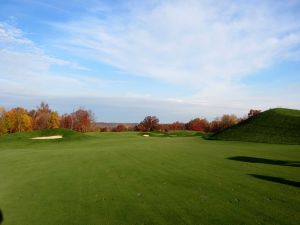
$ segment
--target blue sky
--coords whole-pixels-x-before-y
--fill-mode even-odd
[[[33,108],[42,101],[47,101],[51,107],[62,113],[69,112],[79,107],[84,107],[93,111],[98,121],[123,122],[134,122],[142,120],[146,115],[157,115],[162,122],[185,121],[197,117],[212,119],[225,113],[234,113],[240,116],[245,115],[250,108],[266,109],[276,107],[300,108],[300,0],[274,1],[226,1],[190,0],[116,1],[76,0],[72,1],[44,0],[1,0],[0,5],[0,105],[9,108],[17,106]]]

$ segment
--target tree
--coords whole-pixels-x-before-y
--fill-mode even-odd
[[[139,123],[141,124],[137,124],[134,128],[134,131],[138,131],[142,132],[146,131],[146,129],[143,124]]]
[[[114,129],[113,127],[113,131],[118,132],[122,132],[127,131],[127,127],[125,125],[121,124],[117,125]]]
[[[57,112],[51,110],[48,104],[44,102],[41,102],[40,106],[38,106],[36,110],[31,110],[29,113],[30,115],[33,119],[33,123],[34,129],[40,130],[45,129],[50,129],[59,128],[60,124],[60,121],[59,116]]]
[[[138,126],[137,124],[137,129],[140,131],[150,131],[159,130],[159,119],[155,116],[146,116],[143,121],[142,120]]]
[[[221,121],[222,129],[224,129],[232,126],[238,123],[239,121],[239,120],[236,115],[231,114],[231,115],[226,114],[222,116]]]
[[[63,114],[60,119],[60,127],[62,128],[73,129],[73,122],[72,115],[68,114]]]
[[[209,131],[214,133],[219,131],[222,130],[222,126],[221,121],[219,117],[216,118],[212,121],[210,122],[209,127]]]
[[[213,121],[210,124],[210,132],[218,132],[222,130],[230,127],[240,122],[240,119],[236,118],[238,117],[232,114],[230,115],[226,114],[221,117],[222,118],[217,118]]]
[[[158,130],[164,132],[168,132],[170,129],[170,125],[168,124],[160,124]]]
[[[209,131],[209,124],[207,120],[205,119],[198,118],[194,119],[190,121],[186,124],[186,128],[189,130],[198,131],[206,132]]]
[[[57,112],[51,112],[50,115],[49,127],[50,129],[59,128],[60,124],[59,116]]]
[[[9,133],[25,131],[29,131],[32,130],[33,124],[33,123],[32,119],[28,113],[24,108],[18,107],[12,109],[5,114],[6,119],[6,123],[7,127]]]
[[[175,122],[169,125],[169,129],[172,130],[185,130],[185,124],[178,121]]]
[[[89,131],[91,129],[93,122],[94,124],[93,116],[92,112],[81,108],[71,114],[72,122],[72,129],[77,130],[75,131],[85,132]]]
[[[253,116],[257,115],[262,112],[260,111],[262,110],[250,109],[249,113],[248,114],[248,118],[252,117]]]
[[[41,102],[40,106],[37,107],[37,110],[32,110],[30,113],[32,116],[34,123],[34,129],[38,129],[39,130],[43,129],[47,129],[51,127],[50,121],[51,111],[51,110],[48,104],[44,102]]]
[[[100,127],[100,132],[108,132],[110,130],[106,127],[102,127],[101,129]]]
[[[8,132],[6,120],[6,115],[5,117],[6,112],[4,108],[5,107],[0,107],[0,135],[6,134]]]

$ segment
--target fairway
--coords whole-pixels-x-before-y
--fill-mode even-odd
[[[172,136],[166,137],[153,136],[145,137],[135,132],[113,133],[99,133],[93,133],[69,135],[62,139],[52,140],[31,140],[27,134],[8,135],[0,138],[0,206],[4,218],[3,225],[134,225],[179,225],[189,224],[193,225],[226,224],[284,224],[289,225],[300,224],[300,145],[288,145],[205,140],[199,136],[181,137]]]

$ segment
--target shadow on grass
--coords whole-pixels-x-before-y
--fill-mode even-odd
[[[3,215],[1,209],[0,210],[0,225],[3,221]]]
[[[292,181],[285,179],[277,177],[268,176],[253,174],[247,174],[249,175],[256,178],[269,181],[282,184],[288,185],[296,187],[300,187],[300,182]]]
[[[292,161],[276,160],[261,158],[254,157],[240,156],[233,156],[235,157],[230,157],[227,159],[238,161],[252,163],[258,163],[267,164],[276,165],[285,166],[296,167],[300,167],[300,161]]]

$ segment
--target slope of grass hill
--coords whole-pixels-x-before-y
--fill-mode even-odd
[[[228,140],[240,141],[261,142],[271,143],[286,144],[300,144],[300,110],[287,109],[281,108],[277,108],[268,110],[250,118],[234,126],[214,134],[209,139]]]
[[[44,141],[56,141],[73,140],[83,138],[87,138],[91,137],[83,133],[74,131],[69,129],[57,128],[59,129],[34,130],[36,131],[26,132],[20,132],[11,134],[7,134],[0,137],[0,141],[3,143],[4,142],[8,143],[11,142],[22,141],[27,142],[25,141],[32,143],[32,142],[31,138],[42,137],[53,136],[60,135],[64,138],[60,139],[54,140],[42,140]],[[40,142],[41,140],[34,140]]]

